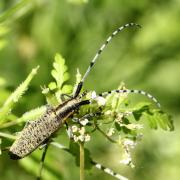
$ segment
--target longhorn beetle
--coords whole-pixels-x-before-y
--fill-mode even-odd
[[[69,99],[64,101],[56,107],[52,107],[48,106],[46,112],[38,119],[34,121],[28,123],[20,133],[20,134],[10,148],[9,153],[11,158],[16,160],[23,158],[28,155],[42,145],[47,143],[54,133],[58,131],[63,125],[69,117],[73,115],[75,111],[76,111],[82,106],[90,104],[92,99],[83,99],[85,93],[79,94],[82,88],[86,78],[94,65],[96,61],[105,48],[113,38],[116,35],[124,29],[128,27],[142,27],[135,23],[130,23],[120,27],[110,35],[95,55],[81,80],[77,86],[73,94]],[[151,95],[143,91],[139,90],[111,90],[113,91],[104,92],[98,95],[101,96],[105,96],[112,93],[136,93],[144,95],[151,99],[160,107],[160,105],[156,99]],[[42,163],[44,160],[47,149],[47,145],[42,156]]]

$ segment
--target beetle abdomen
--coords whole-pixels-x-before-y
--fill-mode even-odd
[[[9,154],[12,159],[20,159],[26,156],[36,149],[36,148],[44,142],[49,138],[50,138],[52,134],[58,130],[69,116],[74,113],[74,111],[82,105],[89,104],[89,100],[86,100],[82,101],[79,99],[70,99],[57,107],[56,109],[52,108],[48,108],[46,113],[41,117],[37,120],[31,122],[27,125],[24,128],[20,133],[19,137],[18,137],[10,148]]]
[[[42,116],[42,117],[37,120],[31,122],[27,125],[24,128],[20,133],[19,137],[16,140],[11,147],[9,153],[11,158],[14,159],[19,159],[24,157],[33,151],[48,138],[57,130],[62,123],[61,123],[63,118],[58,117],[53,109],[49,110]]]

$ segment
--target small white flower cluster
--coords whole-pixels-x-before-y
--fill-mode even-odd
[[[130,165],[132,161],[131,156],[130,158],[129,154],[125,154],[128,156],[122,160],[120,160],[120,162],[121,164]]]
[[[86,142],[90,141],[90,136],[87,132],[86,134],[85,127],[80,127],[80,128],[75,125],[74,124],[71,128],[72,133],[71,136],[75,142],[79,142],[78,141],[82,142]]]
[[[86,118],[84,119],[79,121],[80,124],[84,126],[86,126],[88,124],[89,120]]]
[[[132,161],[131,152],[130,154],[130,149],[134,149],[137,143],[134,141],[129,139],[125,139],[123,142],[123,146],[125,151],[124,158],[124,159],[119,162],[126,165],[128,165],[132,168],[136,167],[135,166]]]
[[[129,139],[125,139],[123,142],[123,144],[126,148],[130,149],[134,149],[137,144],[135,141]]]
[[[98,96],[97,95],[95,91],[93,91],[91,95],[91,99],[95,100],[97,102],[99,106],[104,106],[106,103],[106,99],[104,97]]]
[[[125,116],[121,113],[118,113],[116,118],[115,121],[116,122],[120,124],[120,126],[123,120],[122,118]]]
[[[121,124],[123,121],[123,117],[129,116],[133,114],[132,113],[131,111],[127,111],[125,112],[117,113],[115,121],[121,125]]]

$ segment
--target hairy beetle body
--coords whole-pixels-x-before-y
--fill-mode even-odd
[[[74,113],[74,111],[82,105],[87,104],[90,102],[88,101],[82,101],[81,99],[77,98],[73,98],[69,100],[60,105],[56,108],[48,107],[46,112],[38,119],[34,121],[28,123],[20,133],[18,137],[13,144],[10,149],[9,153],[12,159],[20,159],[28,155],[42,144],[58,130],[65,122],[70,115]]]

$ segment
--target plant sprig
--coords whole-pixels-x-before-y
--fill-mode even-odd
[[[84,172],[83,168],[88,169],[92,167],[90,150],[84,147],[86,143],[91,141],[91,137],[95,131],[96,131],[103,135],[104,139],[108,139],[110,143],[114,143],[123,147],[125,159],[119,161],[134,168],[131,156],[131,151],[136,145],[139,140],[139,136],[142,134],[141,129],[144,127],[140,119],[144,119],[148,120],[150,128],[156,129],[159,127],[163,129],[172,131],[174,128],[172,120],[167,114],[156,108],[149,102],[141,102],[134,105],[130,104],[128,100],[128,94],[118,94],[114,93],[105,97],[98,97],[94,91],[91,91],[83,98],[88,99],[96,96],[90,105],[81,107],[78,114],[74,113],[74,119],[81,119],[78,123],[69,118],[69,127],[71,130],[70,138],[71,136],[70,145],[68,151],[75,157],[77,166],[79,166],[79,160],[83,158],[84,166],[81,162],[81,172]],[[0,110],[0,116],[1,120],[0,128],[8,130],[11,126],[20,125],[30,120],[35,120],[46,111],[46,104],[24,113],[21,117],[18,117],[12,113],[12,109],[26,91],[32,79],[37,73],[38,68],[33,69],[26,79],[8,98]],[[67,80],[70,78],[64,58],[59,54],[56,53],[51,74],[54,79],[42,90],[42,94],[46,97],[47,104],[55,106],[62,102],[61,95],[64,94],[72,94],[74,88],[81,78],[81,74],[77,70],[76,81],[75,85],[71,85],[67,84]],[[85,117],[88,113],[97,115],[90,117]],[[11,113],[11,121],[7,122],[6,120]],[[125,89],[124,83],[118,89]],[[27,160],[23,160],[25,163],[21,163],[24,168]],[[4,136],[3,137],[3,131],[0,135],[3,138],[9,138]],[[81,145],[80,151],[77,144]],[[78,154],[83,151],[85,154]],[[83,143],[83,149],[81,148]]]

